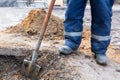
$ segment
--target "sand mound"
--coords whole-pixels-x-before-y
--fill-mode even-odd
[[[35,9],[31,10],[26,18],[20,23],[15,26],[10,27],[12,28],[7,29],[7,32],[14,33],[12,32],[17,33],[22,33],[22,35],[31,36],[35,36],[33,37],[37,36],[36,38],[38,38],[39,33],[40,35],[40,31],[43,24],[43,22],[47,12],[43,9],[40,9],[36,10],[38,9]],[[45,37],[44,40],[59,40],[64,38],[63,33],[63,20],[58,17],[57,17],[53,15],[52,15],[48,24],[47,30],[44,37]],[[86,28],[83,32],[83,39],[89,40],[88,39],[90,36],[90,30],[86,30]]]
[[[33,35],[36,35],[40,33],[41,28],[43,24],[44,19],[46,14],[46,11],[43,9],[38,9],[40,10],[34,9],[32,10],[31,10],[26,18],[20,23],[15,26],[13,26],[6,31],[10,32],[21,33],[25,35],[31,35],[29,36]],[[45,36],[47,40],[50,39],[48,40],[53,39],[58,40],[63,38],[63,20],[58,17],[57,17],[53,15],[52,15],[48,24],[47,30],[45,34]]]

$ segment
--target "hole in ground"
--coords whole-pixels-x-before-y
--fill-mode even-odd
[[[34,50],[20,49],[22,48],[18,49],[14,49],[4,48],[0,48],[0,80],[30,80],[30,79],[21,74],[21,66],[24,59],[25,58],[29,58],[30,55],[31,57],[31,55],[33,51]],[[59,58],[58,59],[58,54],[56,52],[47,50],[43,50],[39,51],[38,55],[39,55],[38,57],[37,64],[41,66],[42,68],[40,72],[39,79],[48,71],[46,70],[49,70]]]

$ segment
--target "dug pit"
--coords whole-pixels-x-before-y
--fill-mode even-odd
[[[22,63],[24,58],[26,58],[26,59],[30,57],[30,53],[31,55],[33,50],[17,49],[4,48],[0,48],[0,80],[28,80],[30,79],[26,77],[21,71],[22,71],[21,68]],[[39,55],[38,58],[37,64],[41,66],[42,67],[40,73],[39,78],[40,80],[42,76],[53,66],[55,62],[59,59],[58,54],[54,54],[56,53],[53,51],[41,50],[43,51],[40,51],[38,55]],[[11,54],[12,53],[14,54]]]
[[[113,80],[119,79],[120,77],[119,70],[120,72],[120,65],[112,62],[106,67],[104,67],[97,65],[93,58],[87,55],[82,52],[79,51],[78,53],[74,54],[74,53],[70,55],[67,56],[61,55],[57,52],[58,51],[56,48],[56,51],[47,50],[42,50],[37,54],[39,55],[38,57],[37,64],[41,66],[42,67],[39,76],[39,80],[75,80],[73,79],[78,80],[80,79],[83,80],[102,80],[108,79]],[[24,75],[21,71],[21,66],[24,58],[26,58],[28,59],[32,53],[33,50],[25,49],[20,49],[14,48],[16,49],[4,48],[0,48],[0,80],[30,80],[29,78]],[[93,75],[95,75],[94,78],[95,79],[93,79]],[[3,54],[4,52],[4,56]],[[14,54],[11,54],[12,53]],[[110,75],[112,76],[109,76]]]

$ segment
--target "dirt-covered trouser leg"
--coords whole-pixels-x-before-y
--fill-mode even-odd
[[[90,0],[91,8],[92,17],[92,21],[91,32],[92,32],[91,37],[91,45],[92,49],[91,47],[92,52],[96,53],[97,54],[105,54],[107,50],[107,48],[110,43],[110,38],[111,24],[112,8],[114,1],[115,0]]]
[[[87,0],[68,0],[67,3],[68,3],[68,7],[66,11],[64,25],[65,33],[64,31],[65,39],[65,45],[69,46],[70,47],[74,50],[77,50],[80,44],[81,40],[82,36],[81,38],[82,33],[83,25],[82,27],[83,19],[82,21],[84,14],[84,12]]]

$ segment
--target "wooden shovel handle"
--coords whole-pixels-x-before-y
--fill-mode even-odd
[[[44,35],[49,21],[53,8],[56,1],[57,0],[51,0],[51,1],[50,5],[48,9],[48,13],[47,13],[43,23],[43,25],[41,29],[41,32],[38,39],[38,43],[35,50],[38,51],[41,45],[42,40]]]

